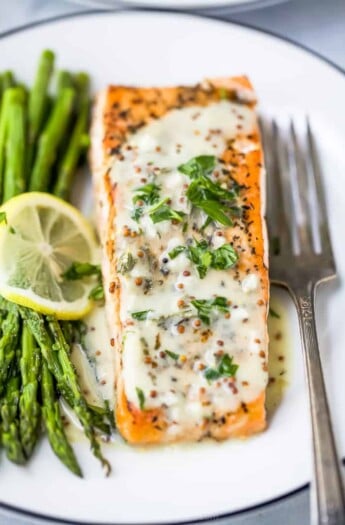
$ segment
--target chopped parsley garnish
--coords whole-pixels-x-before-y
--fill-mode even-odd
[[[236,373],[239,366],[233,362],[233,357],[230,357],[228,354],[224,354],[221,358],[217,367],[218,368],[207,368],[204,373],[205,378],[209,381],[217,380],[223,377],[234,377]]]
[[[152,205],[156,203],[159,199],[159,195],[160,187],[153,183],[149,183],[136,189],[135,190],[135,194],[132,200],[135,205],[139,200],[144,202],[144,204],[148,205]]]
[[[269,315],[274,318],[280,319],[281,316],[272,308],[270,306],[269,311]]]
[[[136,387],[136,391],[138,398],[139,402],[139,406],[141,410],[144,410],[145,400],[145,396],[143,390],[138,387]]]
[[[117,272],[123,275],[131,271],[134,267],[136,263],[136,260],[130,252],[124,252],[119,258],[117,264]]]
[[[93,288],[89,294],[89,299],[91,299],[95,301],[103,301],[105,298],[103,285],[101,284],[100,284]]]
[[[166,349],[164,352],[171,358],[176,361],[179,359],[179,355],[171,351]]]
[[[210,268],[221,270],[228,269],[235,265],[238,260],[238,255],[234,248],[230,244],[226,244],[214,250],[210,249],[207,241],[202,240],[200,241],[195,241],[195,245],[183,246],[178,246],[169,252],[169,257],[172,259],[176,258],[180,253],[186,253],[186,255],[196,266],[200,278],[202,279],[206,276],[207,272]]]
[[[100,265],[96,265],[88,263],[73,262],[69,268],[62,274],[62,277],[67,280],[77,280],[93,276],[97,277],[97,283],[95,287],[91,290],[89,294],[89,298],[95,301],[104,301],[104,290],[102,280],[102,275]]]
[[[179,222],[182,222],[185,216],[185,212],[178,211],[173,209],[167,205],[168,197],[158,203],[149,210],[149,215],[154,224],[160,222],[167,220],[175,220]]]
[[[186,163],[179,166],[178,169],[180,172],[188,176],[193,179],[198,178],[202,176],[206,176],[212,173],[216,165],[216,157],[211,155],[205,155],[201,156],[195,157],[191,159]]]
[[[131,314],[134,319],[142,321],[142,320],[146,320],[148,315],[152,310],[149,309],[149,310],[134,312]]]
[[[131,218],[137,222],[139,222],[140,219],[143,214],[144,209],[143,206],[137,206],[132,210],[131,217]]]
[[[236,189],[229,190],[221,187],[220,185],[212,181],[209,177],[216,165],[217,160],[215,156],[200,156],[191,159],[186,163],[178,167],[179,171],[190,177],[192,181],[186,192],[187,197],[194,207],[201,209],[209,218],[225,226],[232,226],[232,222],[231,215],[237,215],[239,210],[235,204],[235,200],[238,194]]]
[[[7,224],[7,217],[6,212],[0,212],[0,223],[4,223]]]
[[[218,270],[227,269],[231,267],[238,262],[238,255],[237,253],[231,244],[225,244],[213,251],[213,258],[211,267]]]
[[[97,276],[101,275],[101,270],[100,265],[95,265],[88,263],[73,262],[69,268],[63,273],[62,277],[68,280],[78,280],[84,277],[95,275]]]
[[[174,259],[181,253],[182,253],[186,251],[186,247],[181,245],[177,246],[170,251],[168,255],[169,255],[170,259]]]
[[[138,222],[143,214],[144,209],[144,205],[152,205],[159,201],[159,195],[160,187],[153,183],[149,183],[135,189],[135,195],[133,196],[132,201],[135,206],[131,214],[131,218]]]
[[[217,310],[221,312],[228,312],[229,308],[228,307],[228,302],[226,298],[218,296],[214,299],[208,300],[192,300],[191,303],[198,311],[198,316],[206,325],[210,325],[210,318],[212,310]]]

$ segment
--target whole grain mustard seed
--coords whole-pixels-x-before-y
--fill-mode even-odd
[[[178,325],[177,330],[179,334],[183,334],[185,331],[185,327],[182,325]]]
[[[135,279],[135,283],[137,287],[138,286],[142,285],[143,281],[144,280],[140,277],[136,277]]]

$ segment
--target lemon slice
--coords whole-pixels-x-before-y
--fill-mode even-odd
[[[0,226],[0,295],[11,301],[23,306],[29,307],[43,314],[54,314],[60,319],[77,319],[82,317],[93,307],[88,295],[95,284],[91,279],[72,281],[64,279],[62,275],[74,262],[85,262],[94,263],[97,252],[97,244],[92,227],[77,209],[60,199],[45,193],[32,192],[20,195],[9,200],[0,209],[0,217],[3,219]]]

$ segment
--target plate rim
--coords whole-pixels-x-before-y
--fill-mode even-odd
[[[345,69],[317,51],[289,37],[280,35],[271,30],[263,29],[252,24],[224,18],[220,14],[212,15],[208,11],[202,12],[194,12],[176,8],[142,7],[133,3],[133,8],[129,5],[114,9],[88,9],[75,12],[56,15],[27,23],[1,32],[0,41],[16,34],[42,26],[68,19],[96,15],[113,15],[124,14],[153,13],[164,14],[171,13],[186,17],[204,19],[223,23],[225,25],[232,25],[245,28],[287,43],[296,48],[316,58],[338,72],[345,77]],[[238,516],[265,508],[281,502],[305,491],[310,487],[310,481],[290,491],[279,496],[251,506],[238,510],[185,521],[161,521],[155,525],[189,525],[204,524]],[[38,520],[42,523],[55,523],[63,525],[106,525],[105,522],[69,520],[32,511],[13,505],[5,503],[0,500],[0,510],[9,515],[19,515],[30,520]],[[135,523],[109,522],[109,525],[138,525]],[[345,457],[341,459],[341,463],[345,466]]]
[[[244,3],[239,0],[234,0],[229,3],[229,0],[216,0],[215,4],[210,5],[209,0],[188,0],[183,8],[180,4],[176,4],[174,0],[170,0],[166,7],[160,7],[156,1],[158,0],[118,0],[121,9],[152,9],[162,11],[180,11],[186,14],[190,11],[201,10],[209,13],[213,9],[228,8],[231,14],[269,7],[285,2],[290,0],[246,0]],[[72,0],[80,5],[88,6],[91,7],[94,0]],[[116,6],[112,7],[107,7],[106,10],[113,10]],[[104,0],[107,2],[110,0]]]

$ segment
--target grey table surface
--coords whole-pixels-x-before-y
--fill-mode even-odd
[[[274,5],[238,12],[226,7],[206,11],[208,15],[252,25],[262,29],[270,31],[301,44],[323,56],[345,70],[345,0],[293,0]],[[309,497],[308,490],[303,490],[292,496],[251,511],[239,514],[235,517],[209,522],[224,525],[307,525],[310,521],[308,502]],[[62,0],[0,0],[0,33],[25,25],[32,22],[70,13],[76,13],[84,10],[83,6]],[[22,516],[6,514],[0,512],[0,525],[24,525],[43,522],[36,520],[29,520]]]

